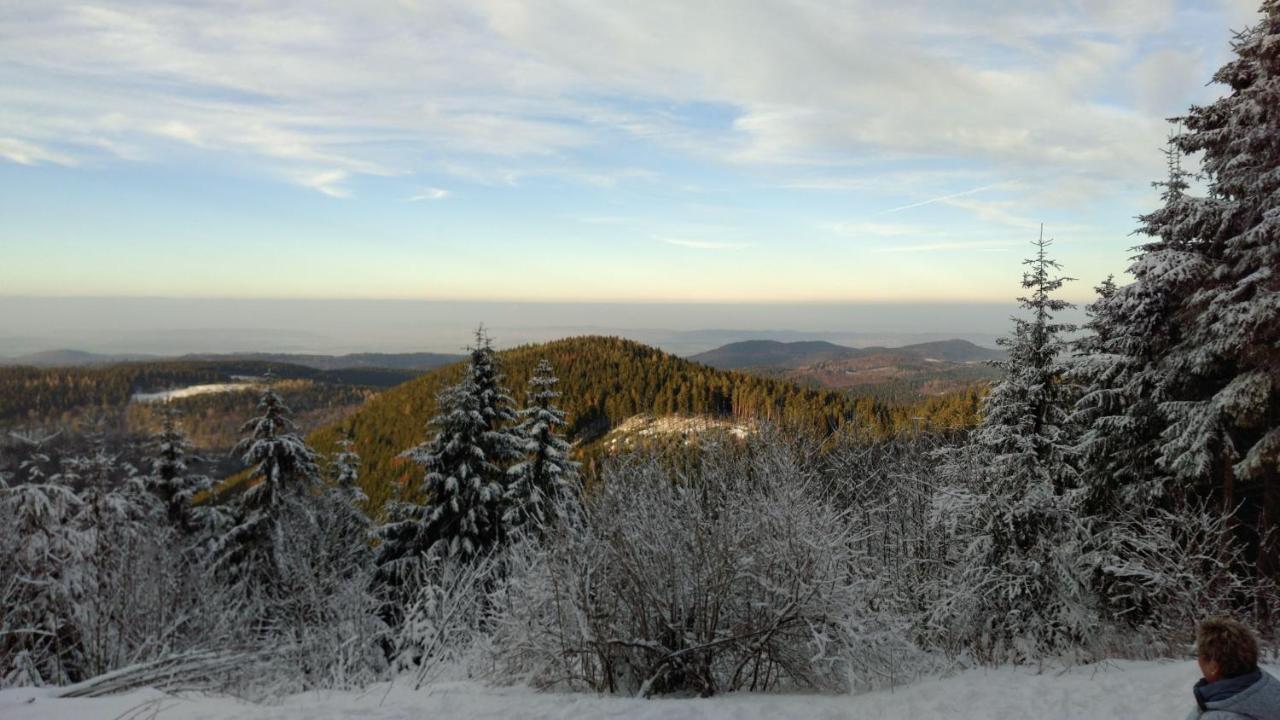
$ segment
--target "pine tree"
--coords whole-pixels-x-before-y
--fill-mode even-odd
[[[509,527],[530,527],[540,529],[554,518],[557,507],[575,491],[579,465],[569,458],[570,447],[560,434],[565,422],[564,413],[553,403],[561,394],[554,389],[558,381],[549,362],[544,359],[539,361],[530,379],[526,405],[520,414],[521,421],[515,430],[522,442],[526,458],[508,469],[507,509],[503,519]]]
[[[211,487],[211,480],[206,476],[188,473],[188,458],[191,446],[184,433],[178,428],[176,411],[166,406],[162,411],[162,429],[152,437],[150,444],[153,454],[151,458],[151,471],[146,480],[147,488],[163,506],[170,526],[187,535],[193,534],[199,526],[192,507],[192,501],[197,494]]]
[[[1042,237],[1033,243],[1036,255],[1023,262],[1031,269],[1024,274],[1022,286],[1032,294],[1019,298],[1020,306],[1031,314],[1030,318],[1015,317],[1013,338],[1001,338],[998,343],[1008,348],[1008,359],[997,364],[1006,372],[1005,378],[994,387],[986,401],[983,420],[975,435],[978,442],[1004,472],[996,471],[995,476],[1004,476],[1029,488],[1040,485],[1060,496],[1071,482],[1067,405],[1070,393],[1062,377],[1064,369],[1062,358],[1067,347],[1064,335],[1076,331],[1074,325],[1054,321],[1054,315],[1074,306],[1051,295],[1072,278],[1050,276],[1061,267],[1046,254],[1052,242]]]
[[[1030,317],[1014,319],[1014,336],[1000,342],[1009,349],[1008,360],[998,363],[1007,373],[986,398],[982,423],[972,436],[972,445],[957,464],[976,476],[950,511],[961,534],[963,551],[954,570],[953,594],[936,608],[935,623],[962,631],[979,657],[994,661],[1024,661],[1071,647],[1085,630],[1088,599],[1077,568],[1080,553],[1073,513],[1075,479],[1068,421],[1070,394],[1063,377],[1064,334],[1074,331],[1073,325],[1055,321],[1055,315],[1072,306],[1051,296],[1069,279],[1052,275],[1060,266],[1046,255],[1051,242],[1040,236],[1021,283],[1031,293],[1019,301]]]
[[[345,577],[363,566],[370,555],[369,535],[372,524],[362,508],[367,501],[367,497],[359,485],[360,456],[353,450],[353,441],[349,433],[339,444],[339,451],[334,455],[331,466],[331,484],[325,495],[325,508],[319,520],[326,547],[325,553],[335,572]]]
[[[1167,152],[1168,177],[1154,185],[1161,189],[1162,207],[1142,217],[1139,232],[1152,239],[1140,247],[1129,269],[1135,280],[1092,305],[1091,337],[1074,363],[1072,376],[1083,388],[1075,419],[1082,425],[1079,448],[1087,494],[1085,509],[1091,513],[1156,506],[1177,499],[1178,489],[1170,486],[1168,474],[1157,463],[1163,446],[1162,436],[1169,423],[1159,405],[1170,393],[1170,376],[1162,364],[1171,347],[1179,341],[1182,330],[1177,305],[1205,275],[1200,250],[1184,237],[1197,216],[1187,195],[1188,178],[1172,140]]]
[[[397,502],[392,508],[392,521],[380,528],[379,566],[392,571],[402,561],[417,558],[438,545],[448,556],[472,558],[504,539],[503,511],[506,488],[505,465],[519,457],[522,444],[508,426],[515,418],[512,398],[502,385],[503,377],[489,339],[482,328],[476,332],[476,343],[470,350],[469,364],[461,381],[438,395],[438,413],[429,424],[437,433],[432,440],[403,453],[424,469],[423,483],[414,489],[422,502]]]
[[[1226,508],[1233,509],[1243,503],[1249,525],[1263,537],[1280,523],[1280,52],[1280,0],[1264,0],[1261,20],[1233,41],[1234,58],[1213,76],[1231,92],[1207,106],[1193,107],[1183,120],[1187,130],[1177,137],[1178,148],[1186,154],[1203,153],[1202,170],[1208,185],[1207,196],[1191,200],[1176,233],[1177,243],[1196,247],[1208,265],[1198,288],[1179,303],[1178,318],[1186,330],[1163,364],[1172,385],[1160,408],[1171,418],[1161,459],[1166,468],[1188,483],[1216,488]],[[1272,535],[1258,554],[1259,569],[1264,575],[1280,572],[1280,539]]]
[[[330,494],[342,499],[343,503],[357,510],[368,499],[359,484],[360,455],[354,451],[354,440],[349,432],[339,443],[339,450],[334,456],[332,464],[332,485]],[[367,524],[367,518],[361,510],[358,514],[364,518],[363,523]]]
[[[301,500],[306,493],[318,484],[320,478],[314,453],[296,433],[287,408],[268,382],[258,404],[260,415],[247,421],[241,429],[245,436],[234,449],[251,468],[247,482],[249,486],[239,497],[236,509],[236,524],[221,537],[214,547],[214,570],[228,574],[235,580],[256,585],[269,594],[282,592],[284,580],[281,558],[284,543],[289,539],[280,530],[286,514],[303,510]]]

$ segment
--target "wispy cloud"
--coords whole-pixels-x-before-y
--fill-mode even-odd
[[[68,155],[54,151],[33,143],[14,138],[0,137],[0,157],[21,165],[35,165],[46,163],[68,166],[73,166],[77,164],[76,160]]]
[[[299,184],[316,190],[328,196],[335,198],[347,198],[351,196],[350,191],[339,184],[348,179],[348,172],[341,170],[331,170],[313,174],[296,177]]]
[[[453,194],[447,190],[433,187],[421,189],[418,193],[412,196],[408,200],[409,202],[430,201],[435,201],[442,200]]]
[[[947,205],[971,212],[980,219],[984,221],[1021,229],[1034,230],[1041,227],[1042,222],[1023,217],[1012,212],[1011,208],[1016,207],[1016,203],[1008,201],[996,202],[984,202],[954,197],[941,200]]]
[[[670,245],[701,250],[718,250],[720,251],[747,248],[750,244],[731,242],[715,241],[675,237],[659,236],[655,236],[655,239]]]
[[[432,3],[305,3],[177,4],[103,1],[89,5],[31,2],[7,21],[0,53],[0,135],[28,144],[4,148],[4,157],[68,164],[75,155],[58,131],[78,127],[77,149],[107,142],[147,146],[145,156],[164,160],[175,140],[212,152],[226,151],[272,175],[291,175],[317,167],[342,169],[351,175],[423,171],[428,166],[504,161],[514,172],[581,161],[575,181],[612,189],[629,160],[609,152],[620,140],[669,152],[681,160],[745,163],[758,168],[855,168],[869,161],[902,159],[951,170],[976,161],[1001,174],[1018,175],[1031,168],[1092,183],[1144,182],[1159,171],[1159,156],[1150,147],[1163,133],[1163,115],[1154,111],[1210,92],[1179,81],[1155,102],[1126,101],[1123,75],[1147,52],[1143,38],[1164,31],[1177,14],[1173,3],[1160,0],[1098,3],[901,3],[891,10],[868,12],[869,3],[815,0],[780,11],[769,3],[716,4],[642,3],[587,8],[570,0],[547,0],[536,13],[508,3],[443,0]],[[751,48],[750,54],[705,52],[705,47]],[[125,120],[109,128],[96,123],[106,115]],[[46,146],[45,160],[35,160],[29,146]],[[896,212],[940,200],[936,198],[885,211]],[[1249,0],[1221,0],[1231,8]]]
[[[942,202],[946,202],[954,199],[972,195],[997,188],[1006,187],[1010,187],[1013,183],[995,183],[964,191],[936,197],[882,211],[880,214],[890,214]]]

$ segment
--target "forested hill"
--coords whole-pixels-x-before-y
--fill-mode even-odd
[[[592,442],[626,419],[639,414],[670,415],[708,415],[768,421],[825,434],[852,421],[879,436],[912,426],[921,416],[937,427],[968,426],[976,417],[978,393],[934,399],[918,405],[895,407],[866,398],[856,398],[842,393],[805,389],[792,383],[710,368],[635,342],[618,338],[589,336],[520,347],[498,353],[514,398],[522,405],[526,382],[539,359],[548,358],[560,379],[561,406],[566,412],[569,439],[581,444]],[[331,452],[349,427],[363,464],[363,485],[375,509],[393,496],[398,483],[420,470],[398,455],[429,437],[427,422],[435,413],[437,392],[460,376],[461,363],[436,370],[380,394],[346,422],[317,431],[310,439],[321,452]]]
[[[1005,351],[981,347],[965,340],[954,339],[894,347],[874,347],[852,348],[821,341],[782,342],[766,340],[754,340],[731,343],[689,358],[717,368],[734,369],[773,367],[796,368],[824,363],[831,363],[875,356],[954,363],[972,363],[1004,359]]]
[[[336,370],[320,370],[299,365],[250,359],[228,358],[220,360],[174,360],[135,362],[77,367],[0,366],[0,429],[16,425],[45,425],[62,423],[82,413],[123,409],[136,392],[168,390],[194,384],[227,382],[238,376],[261,376],[269,370],[279,379],[312,381],[318,384],[332,386],[390,387],[419,375],[421,371],[374,368],[352,368]]]

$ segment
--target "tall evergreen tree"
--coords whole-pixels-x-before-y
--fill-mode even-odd
[[[319,520],[327,547],[324,552],[339,574],[345,575],[364,565],[369,557],[369,537],[371,523],[363,508],[368,499],[359,484],[360,457],[353,449],[353,441],[349,434],[339,444],[339,449],[333,458],[331,466],[331,484],[325,495],[325,508]]]
[[[302,497],[319,482],[320,476],[314,453],[297,434],[294,425],[288,416],[289,411],[269,383],[258,403],[260,415],[243,424],[242,431],[246,435],[234,449],[251,468],[247,488],[238,498],[235,525],[220,538],[214,547],[215,570],[228,573],[236,580],[254,583],[270,594],[283,591],[284,574],[281,559],[287,534],[281,531],[286,513],[300,510]]]
[[[1233,43],[1235,57],[1216,73],[1213,80],[1230,88],[1229,94],[1206,106],[1193,107],[1183,121],[1187,129],[1176,140],[1183,153],[1202,153],[1202,169],[1208,184],[1206,197],[1192,199],[1177,233],[1178,242],[1198,247],[1208,269],[1198,288],[1180,303],[1177,316],[1186,330],[1163,363],[1173,384],[1161,407],[1171,420],[1161,458],[1166,468],[1188,482],[1216,486],[1227,508],[1243,505],[1247,527],[1257,530],[1261,540],[1280,524],[1280,51],[1280,0],[1264,0],[1259,23],[1239,34]],[[1273,534],[1258,554],[1259,570],[1266,575],[1280,572],[1280,539]]]
[[[489,337],[482,328],[477,330],[475,345],[470,348],[468,365],[461,381],[438,395],[438,414],[429,423],[437,432],[432,440],[403,453],[424,469],[423,483],[411,490],[418,497],[392,507],[392,521],[380,528],[381,543],[378,565],[391,572],[400,561],[419,556],[439,544],[447,555],[470,559],[505,538],[503,515],[506,490],[505,466],[520,457],[521,441],[509,428],[516,415]]]
[[[520,413],[521,421],[514,430],[522,442],[525,458],[511,467],[508,472],[507,508],[504,518],[509,527],[526,526],[541,528],[552,519],[560,502],[575,491],[579,464],[569,458],[570,446],[561,435],[565,420],[564,413],[554,404],[560,393],[555,390],[558,380],[549,361],[542,359],[538,363],[530,380],[526,404]]]
[[[1088,601],[1078,564],[1081,551],[1073,519],[1075,477],[1072,471],[1072,449],[1068,425],[1069,393],[1063,378],[1064,335],[1075,328],[1054,318],[1071,305],[1052,295],[1069,279],[1054,275],[1060,266],[1047,255],[1051,242],[1040,235],[1021,283],[1030,293],[1019,301],[1030,317],[1015,317],[1013,336],[1000,342],[1009,349],[1008,359],[1000,364],[1007,373],[986,398],[982,423],[973,435],[964,471],[973,475],[969,488],[952,509],[963,547],[952,578],[953,595],[937,607],[937,625],[958,628],[974,642],[973,652],[990,661],[1020,661],[1065,649],[1077,641],[1088,621]]]
[[[1079,451],[1086,494],[1086,512],[1103,513],[1124,509],[1127,513],[1178,499],[1179,488],[1169,483],[1169,473],[1159,465],[1168,420],[1159,405],[1171,393],[1171,375],[1163,365],[1169,351],[1183,336],[1178,305],[1204,277],[1205,269],[1201,249],[1193,239],[1198,215],[1188,194],[1188,173],[1183,170],[1173,136],[1166,152],[1169,173],[1164,181],[1153,183],[1161,191],[1162,207],[1142,217],[1138,232],[1151,239],[1139,247],[1130,268],[1134,281],[1105,295],[1091,306],[1090,333],[1077,348],[1079,355],[1073,360],[1072,377],[1082,388],[1074,419],[1080,426]]]
[[[196,494],[211,487],[211,481],[207,476],[188,473],[188,458],[192,445],[177,425],[177,412],[168,406],[162,410],[162,427],[151,439],[150,448],[152,452],[150,473],[146,479],[147,488],[163,506],[169,525],[186,534],[194,532],[198,526],[192,507],[192,501]]]
[[[359,484],[360,455],[354,451],[354,441],[349,432],[339,443],[339,451],[333,456],[332,467],[332,481],[331,494],[341,497],[345,503],[357,508],[368,499]]]
[[[1023,275],[1022,286],[1031,293],[1019,299],[1021,307],[1029,313],[1030,318],[1014,317],[1014,336],[998,340],[999,344],[1008,348],[1008,359],[998,364],[1007,374],[992,390],[985,403],[983,420],[975,435],[977,442],[992,458],[997,469],[994,475],[1022,485],[1027,490],[1040,485],[1060,496],[1071,483],[1070,438],[1067,431],[1069,391],[1063,380],[1063,356],[1067,347],[1066,334],[1076,331],[1075,325],[1055,321],[1055,315],[1074,306],[1052,295],[1071,279],[1052,275],[1061,267],[1046,254],[1053,241],[1044,239],[1043,235],[1034,243],[1035,255],[1023,262],[1030,269]]]

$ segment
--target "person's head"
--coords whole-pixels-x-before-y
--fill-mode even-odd
[[[1201,622],[1197,629],[1196,646],[1199,665],[1204,679],[1210,682],[1245,674],[1256,669],[1258,658],[1258,645],[1253,633],[1244,625],[1226,617],[1212,617]]]

